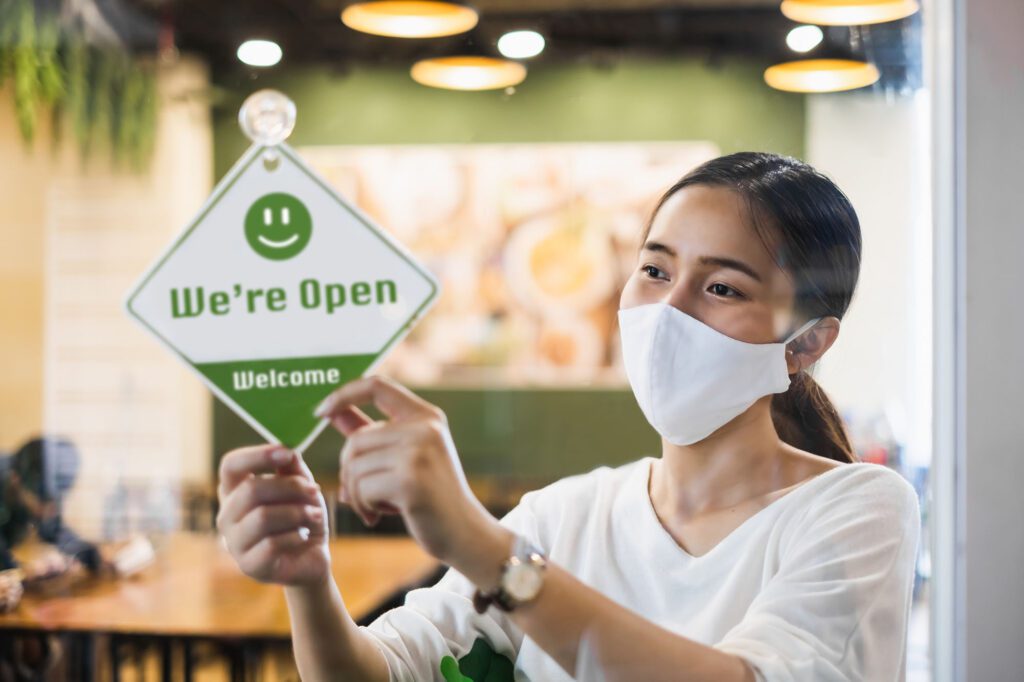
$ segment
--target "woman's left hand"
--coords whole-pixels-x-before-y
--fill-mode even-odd
[[[316,415],[328,419],[347,439],[341,453],[340,478],[340,500],[350,505],[368,525],[375,524],[381,514],[401,514],[409,532],[424,549],[440,560],[468,573],[479,558],[487,565],[493,562],[495,571],[511,548],[510,536],[471,493],[451,437],[444,412],[392,380],[375,375],[353,381],[336,390],[316,410]],[[373,403],[388,419],[372,421],[357,406]]]

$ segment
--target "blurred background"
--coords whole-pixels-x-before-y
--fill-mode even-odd
[[[51,677],[203,675],[297,679],[287,660],[287,632],[217,629],[218,615],[182,613],[174,633],[145,625],[162,617],[145,584],[149,573],[178,586],[169,556],[206,557],[182,537],[212,536],[219,456],[260,438],[121,311],[129,287],[188,222],[249,143],[238,127],[238,106],[255,89],[276,88],[294,100],[299,116],[289,144],[334,187],[409,248],[442,281],[441,301],[380,368],[446,410],[471,486],[496,515],[509,510],[523,492],[567,475],[659,453],[659,440],[638,410],[621,369],[614,312],[644,224],[659,194],[697,163],[739,149],[795,155],[827,173],[849,194],[861,218],[865,250],[860,286],[838,342],[815,374],[840,408],[860,458],[895,468],[917,487],[928,524],[931,447],[932,289],[931,104],[924,45],[929,14],[914,2],[850,2],[838,19],[819,3],[766,0],[488,0],[430,10],[432,20],[385,26],[373,19],[379,2],[256,0],[242,4],[173,0],[7,0],[0,10],[0,195],[0,451],[14,472],[25,443],[45,433],[73,449],[70,482],[55,492],[61,523],[113,565],[119,555],[139,592],[117,603],[141,608],[139,620],[113,625],[72,610],[96,595],[67,581],[36,593],[31,617],[5,626],[28,633],[59,627],[85,636],[67,641],[58,666],[44,637],[34,660],[52,662]],[[930,680],[927,613],[930,557],[927,540],[921,550],[908,668],[909,680]],[[365,619],[435,572],[420,556],[414,568],[366,589]],[[325,432],[304,455],[326,490],[336,482],[341,437]],[[334,509],[338,534],[383,542],[403,529],[393,521],[368,532],[341,507]],[[34,525],[36,544],[62,546]],[[469,59],[473,69],[451,70],[450,56]],[[231,581],[229,566],[215,580]]]

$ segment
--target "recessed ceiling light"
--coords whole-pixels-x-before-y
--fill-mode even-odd
[[[253,39],[243,42],[237,49],[237,58],[245,64],[256,67],[267,67],[276,65],[282,58],[282,49],[276,42],[269,40]]]
[[[783,0],[780,8],[784,16],[794,21],[808,24],[852,26],[886,22],[901,19],[916,13],[920,8],[919,0]]]
[[[818,26],[812,25],[804,25],[793,28],[787,35],[786,42],[788,47],[795,52],[804,53],[810,51],[822,42],[823,38],[823,32]]]
[[[545,49],[545,39],[540,33],[530,30],[517,30],[503,34],[497,42],[497,48],[502,55],[510,59],[524,59],[536,56]]]
[[[771,87],[782,91],[805,93],[820,93],[850,90],[867,86],[876,82],[880,76],[878,69],[872,64],[860,61],[837,59],[814,59],[788,62],[769,67],[764,74],[764,80]]]
[[[517,85],[525,79],[527,71],[525,66],[517,62],[488,57],[474,56],[455,56],[421,60],[414,64],[411,70],[411,76],[418,83],[431,87],[460,90],[484,90],[505,88]]]
[[[425,38],[447,36],[466,32],[475,27],[478,21],[478,14],[472,8],[459,4],[434,0],[379,0],[370,2],[360,2],[346,7],[341,14],[341,20],[348,27],[361,32],[377,35],[406,38]]]

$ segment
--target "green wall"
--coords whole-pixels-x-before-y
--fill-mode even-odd
[[[342,75],[322,67],[270,71],[253,79],[221,74],[216,81],[224,93],[215,114],[215,170],[220,178],[248,145],[237,125],[238,107],[247,94],[265,86],[280,89],[297,102],[297,127],[289,142],[294,146],[325,144],[382,144],[684,140],[711,140],[725,153],[745,149],[767,150],[802,156],[804,132],[804,97],[776,92],[763,85],[760,65],[729,60],[711,69],[699,60],[633,60],[606,67],[587,65],[538,65],[514,94],[449,92],[422,87],[411,81],[405,69],[359,68]],[[445,410],[468,474],[479,477],[497,477],[513,487],[538,484],[604,463],[617,464],[660,451],[659,439],[641,415],[629,390],[449,390],[431,389],[418,392]],[[215,453],[261,440],[239,419],[219,403],[214,409]],[[305,455],[313,470],[326,480],[336,475],[341,436],[326,431]]]
[[[660,455],[660,439],[643,418],[630,390],[564,389],[525,390],[521,389],[450,389],[424,388],[414,390],[426,400],[443,408],[447,414],[452,435],[467,473],[473,477],[507,480],[510,487],[533,487],[570,474],[589,470],[599,464],[618,465],[646,455]],[[261,441],[260,437],[219,401],[215,407],[214,447],[217,453]],[[338,472],[338,455],[344,439],[332,429],[326,429],[303,457],[318,476],[331,480]]]
[[[267,72],[254,79],[224,75],[217,80],[227,91],[215,114],[215,163],[219,178],[248,145],[237,124],[238,108],[246,95],[264,86],[282,90],[296,102],[298,115],[291,145],[615,141],[652,140],[711,140],[725,153],[746,149],[764,150],[803,156],[804,97],[768,89],[761,77],[763,65],[729,60],[711,69],[698,59],[674,60],[631,60],[607,67],[584,65],[538,65],[512,96],[499,92],[453,92],[424,87],[413,82],[405,69],[357,68],[345,75],[320,67]]]

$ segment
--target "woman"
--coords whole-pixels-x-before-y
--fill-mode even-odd
[[[710,161],[691,172],[664,195],[646,230],[636,266],[621,294],[620,324],[627,375],[642,410],[662,438],[662,455],[565,479],[529,494],[499,523],[470,493],[442,412],[395,383],[374,377],[353,381],[331,394],[317,412],[348,437],[341,454],[341,495],[371,525],[383,514],[401,514],[411,534],[427,551],[453,568],[437,586],[410,592],[404,604],[365,628],[354,625],[330,573],[323,499],[302,459],[276,445],[233,450],[222,461],[218,525],[241,569],[256,579],[285,584],[298,666],[303,680],[490,680],[514,678],[536,680],[588,679],[726,681],[761,680],[894,680],[902,677],[918,520],[915,493],[898,475],[883,467],[856,463],[837,412],[806,371],[834,344],[857,281],[861,247],[858,217],[836,185],[804,163],[768,154],[740,153]],[[357,406],[373,403],[387,418],[373,423]]]

